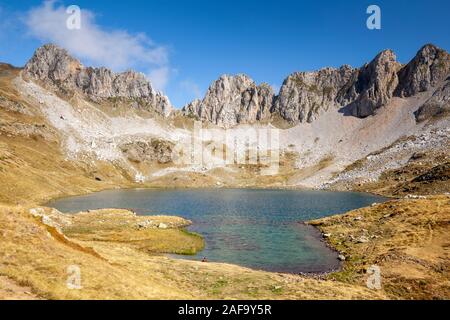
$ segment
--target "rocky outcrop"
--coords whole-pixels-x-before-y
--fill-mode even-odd
[[[327,110],[332,107],[337,107],[336,97],[341,88],[348,83],[356,71],[349,66],[345,65],[338,69],[330,68],[325,68],[315,72],[297,72],[292,74],[284,81],[272,111],[280,114],[282,118],[290,122],[311,122],[317,118],[322,112]]]
[[[374,60],[358,69],[345,65],[339,68],[326,68],[313,72],[297,72],[292,74],[284,81],[278,96],[274,94],[272,87],[266,84],[257,85],[252,79],[242,74],[234,76],[224,75],[211,84],[203,100],[194,100],[182,109],[181,114],[200,120],[210,122],[222,127],[228,128],[243,123],[251,123],[270,120],[273,114],[277,114],[290,123],[313,122],[323,113],[332,108],[341,109],[346,113],[358,117],[366,117],[374,114],[376,110],[385,105],[395,96],[402,97],[412,96],[424,91],[436,91],[432,98],[416,112],[417,119],[421,121],[448,108],[448,85],[442,84],[450,75],[450,56],[447,52],[432,45],[427,45],[421,48],[413,60],[404,66],[397,62],[395,54],[390,50],[386,50],[377,55]],[[34,81],[54,91],[67,95],[77,91],[95,102],[117,102],[166,116],[172,112],[172,107],[167,97],[153,90],[150,84],[143,74],[131,71],[115,73],[108,69],[85,67],[76,59],[70,56],[66,50],[53,45],[45,45],[37,50],[22,72],[24,79]]]
[[[3,135],[7,137],[22,137],[29,138],[34,140],[43,139],[47,141],[57,141],[56,137],[57,133],[53,129],[42,123],[28,123],[20,121],[15,120],[15,121],[0,119],[0,136]]]
[[[433,168],[424,174],[421,175],[413,179],[412,182],[430,182],[428,183],[435,181],[449,181],[450,179],[450,162],[447,162],[434,167]]]
[[[447,81],[439,88],[435,92],[432,97],[423,104],[415,113],[416,119],[419,123],[429,119],[442,117],[450,114],[450,76]]]
[[[114,98],[130,99],[139,101],[139,105],[151,111],[154,111],[162,115],[167,115],[171,112],[172,107],[167,97],[158,92],[154,91],[149,82],[143,74],[132,71],[128,71],[121,73],[115,73],[108,69],[104,68],[99,68],[85,67],[76,59],[70,56],[67,51],[54,45],[49,44],[39,48],[31,59],[26,65],[22,73],[24,79],[37,81],[49,88],[64,94],[69,94],[75,92],[79,92],[85,95],[95,102],[99,102]]]
[[[290,75],[284,82],[278,96],[274,96],[271,87],[266,85],[257,86],[251,79],[244,75],[233,76],[223,76],[212,84],[203,100],[195,100],[183,108],[183,114],[205,121],[211,122],[224,127],[230,127],[240,123],[252,123],[259,120],[271,119],[272,114],[278,114],[282,118],[290,123],[313,122],[324,112],[331,108],[342,109],[343,113],[363,118],[375,114],[377,109],[387,104],[395,96],[405,97],[416,94],[422,91],[434,90],[448,75],[450,62],[448,53],[430,44],[421,49],[413,60],[407,65],[403,67],[396,59],[394,52],[390,50],[382,51],[370,62],[358,69],[345,65],[338,69],[332,68],[325,68],[315,72],[297,72]],[[445,106],[446,97],[445,86],[423,107],[429,110],[435,110],[439,106]]]
[[[202,102],[200,99],[196,99],[194,100],[183,107],[182,112],[185,116],[192,117],[196,119],[199,119],[200,115],[200,107]]]
[[[128,159],[129,160],[136,163],[147,162],[157,162],[161,164],[166,164],[172,162],[172,151],[174,147],[174,144],[168,141],[159,139],[152,139],[149,141],[136,141],[124,144],[120,146],[121,151],[125,154]]]
[[[386,50],[377,55],[373,61],[358,69],[354,69],[348,66],[344,66],[338,69],[326,68],[316,72],[306,72],[292,74],[285,80],[275,104],[273,110],[279,113],[281,117],[290,122],[312,122],[323,112],[333,108],[346,107],[351,115],[359,117],[366,117],[373,114],[375,110],[384,105],[392,98],[394,91],[398,84],[397,73],[401,66],[396,60],[395,54],[390,50]]]
[[[386,104],[391,99],[398,84],[398,78],[397,73],[401,66],[396,60],[395,54],[390,50],[385,50],[376,56],[370,63],[365,65],[361,68],[353,75],[353,79],[342,89],[337,98],[337,102],[344,106],[347,106],[348,110],[353,116],[362,117],[366,117],[374,114],[375,110]]]
[[[256,121],[267,119],[270,115],[270,110],[272,106],[274,97],[273,89],[267,84],[256,85],[254,81],[247,76],[242,74],[235,76],[223,75],[210,86],[203,100],[196,100],[184,107],[182,111],[186,116],[192,116],[204,121],[208,121],[220,126],[227,128],[240,123],[253,123]]]
[[[395,92],[395,95],[402,97],[409,97],[421,92],[427,91],[437,86],[450,75],[450,54],[434,45],[428,44],[421,48],[411,62],[401,69],[398,75],[400,83]]]
[[[0,96],[0,107],[10,111],[28,115],[32,115],[33,113],[22,103],[13,100],[3,96]]]

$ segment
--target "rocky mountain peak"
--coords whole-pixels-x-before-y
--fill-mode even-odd
[[[282,86],[278,97],[272,111],[280,113],[281,117],[292,123],[301,122],[311,122],[317,118],[322,112],[327,110],[331,107],[337,107],[335,100],[336,96],[341,88],[350,80],[354,73],[354,69],[346,64],[338,69],[332,68],[324,68],[318,71],[312,72],[296,72],[288,76]]]
[[[258,120],[263,120],[270,116],[270,110],[273,103],[274,95],[273,90],[270,85],[264,84],[258,85],[249,77],[243,74],[239,74],[234,76],[228,75],[223,75],[210,85],[203,100],[196,100],[185,106],[182,111],[186,115],[193,116],[202,120],[211,122],[222,127],[231,127],[240,123],[252,123]]]
[[[81,71],[84,67],[78,60],[69,55],[69,53],[64,49],[52,44],[46,44],[36,50],[33,56],[26,65],[24,70],[24,74],[35,79],[44,80],[49,80],[55,83],[64,82],[72,76]]]
[[[437,86],[450,75],[450,56],[448,52],[431,44],[427,44],[420,49],[412,60],[404,67],[400,70],[399,74],[400,84],[395,93],[397,95],[403,97],[408,97],[417,94],[417,93],[429,90]]]
[[[84,94],[93,101],[100,102],[112,98],[121,98],[131,100],[139,100],[139,105],[144,108],[162,115],[167,115],[171,112],[172,108],[168,98],[153,89],[150,83],[143,74],[132,71],[128,71],[120,73],[116,73],[104,67],[97,68],[87,67],[83,66],[80,61],[74,58],[64,49],[52,44],[47,44],[37,49],[33,56],[26,65],[22,73],[23,79],[36,81],[50,89],[66,94],[77,92]]]
[[[353,78],[340,93],[336,100],[342,105],[347,106],[351,114],[358,117],[366,117],[373,114],[375,110],[386,104],[391,99],[398,84],[397,72],[401,68],[401,64],[397,62],[395,53],[391,50],[384,50],[375,57],[370,63],[366,64],[362,67],[354,74]]]
[[[370,62],[359,68],[344,65],[339,68],[324,68],[317,71],[303,72],[294,72],[285,79],[278,96],[274,95],[272,88],[266,84],[256,85],[252,79],[245,75],[224,75],[211,84],[203,100],[195,100],[183,108],[183,113],[222,126],[229,127],[241,123],[249,123],[270,118],[274,112],[290,123],[313,122],[323,113],[332,108],[341,109],[343,113],[359,117],[366,117],[374,114],[376,110],[389,103],[394,96],[407,97],[425,91],[435,92],[433,103],[433,110],[447,109],[448,86],[444,86],[450,75],[450,57],[447,52],[433,45],[429,44],[421,48],[414,59],[404,66],[399,63],[394,52],[390,49],[382,51]]]

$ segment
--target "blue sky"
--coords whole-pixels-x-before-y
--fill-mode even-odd
[[[0,1],[0,61],[23,66],[38,46],[47,42],[55,42],[66,47],[86,65],[105,65],[119,71],[130,68],[143,72],[161,89],[167,94],[174,105],[180,107],[195,98],[203,95],[211,82],[223,74],[246,73],[258,83],[266,82],[278,89],[287,75],[295,71],[306,71],[328,66],[336,67],[345,64],[359,66],[370,60],[381,50],[389,48],[395,51],[400,62],[408,62],[421,46],[431,42],[447,50],[450,48],[450,24],[448,18],[450,10],[450,1],[446,0],[332,1],[321,0],[311,1],[255,1],[249,0],[205,1],[201,0],[177,1],[55,1],[45,3],[41,1]],[[77,37],[70,34],[60,17],[65,14],[64,9],[73,3],[82,9],[82,27]],[[366,9],[371,3],[381,7],[382,30],[370,30],[366,28]]]

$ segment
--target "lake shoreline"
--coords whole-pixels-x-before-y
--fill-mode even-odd
[[[89,191],[74,195],[63,195],[52,198],[48,200],[42,201],[38,204],[45,206],[52,202],[69,197],[80,197],[96,193],[107,191],[134,190],[154,190],[158,191],[169,190],[220,190],[224,189],[228,190],[233,189],[258,190],[284,190],[307,191],[314,191],[337,192],[347,193],[350,192],[366,194],[383,197],[391,199],[397,199],[399,198],[393,195],[387,195],[376,191],[371,192],[347,190],[323,189],[317,189],[295,186],[278,187],[270,186],[265,187],[259,186],[246,187],[232,186],[219,186],[214,185],[206,187],[204,186],[199,187],[189,186],[182,188],[175,186],[160,186],[156,187],[152,186],[144,186],[136,187],[132,186],[124,187],[117,187],[102,189],[94,191]],[[288,274],[294,274],[314,279],[324,280],[325,279],[332,274],[343,270],[345,261],[339,260],[339,267],[326,272],[311,272],[287,273]],[[312,227],[317,231],[317,240],[321,242],[338,256],[343,254],[328,240],[324,237],[321,229],[317,226],[309,224],[309,221],[299,221],[299,223]],[[188,260],[177,256],[179,255],[170,254],[171,258],[183,260]],[[129,209],[127,208],[97,208],[100,209]],[[344,215],[348,212],[343,212],[338,215]],[[256,271],[265,271],[263,270],[253,269]],[[275,271],[267,271],[269,272],[280,273]]]
[[[359,263],[356,270],[351,252],[359,247],[358,243],[350,243],[343,249],[339,241],[335,240],[336,234],[330,238],[320,239],[330,248],[339,252],[345,251],[346,261],[341,263],[341,267],[338,271],[325,274],[307,274],[301,275],[281,274],[274,272],[266,272],[243,268],[238,265],[215,263],[205,263],[183,260],[185,259],[173,259],[162,256],[143,256],[130,259],[129,263],[137,266],[144,265],[149,258],[152,262],[152,267],[147,267],[158,274],[160,265],[165,265],[168,269],[176,273],[176,277],[181,277],[185,272],[186,268],[195,268],[186,273],[191,276],[181,281],[189,283],[192,276],[196,280],[192,283],[187,291],[178,285],[170,290],[176,295],[170,297],[183,297],[187,299],[213,297],[217,299],[224,299],[228,297],[250,299],[257,297],[269,299],[321,299],[341,297],[367,299],[414,298],[423,293],[421,297],[427,297],[433,296],[417,287],[418,295],[412,295],[394,291],[389,287],[378,292],[365,288],[365,281],[363,277],[368,264],[376,258],[363,258],[364,263],[362,269]],[[199,277],[199,273],[203,270],[210,270],[217,273],[232,282],[248,272],[253,278],[262,276],[276,279],[273,289],[265,294],[252,295],[244,294],[247,288],[233,289],[233,294],[219,295],[220,290],[211,291],[205,296],[203,291],[191,291],[198,286],[197,282],[203,282],[207,280]],[[42,192],[36,194],[25,201],[20,199],[21,205],[9,203],[5,204],[9,211],[17,211],[18,216],[21,208],[33,208],[57,199],[73,196],[80,196],[108,190],[127,190],[131,189],[152,190],[172,190],[177,188],[168,186],[164,187],[146,186],[126,183],[106,186],[100,186],[94,183],[87,188],[83,186],[78,187],[69,185],[65,188],[58,190],[57,194],[44,192],[46,196],[42,197]],[[13,281],[21,281],[26,278],[31,288],[31,292],[40,298],[67,299],[67,295],[62,296],[51,289],[41,288],[31,275],[25,272],[10,270],[5,275]],[[104,250],[100,243],[87,244],[92,247],[102,255],[111,259],[116,256],[111,252]],[[72,298],[77,299],[81,297],[90,298],[106,298],[105,292],[101,290],[92,295],[75,293]],[[240,189],[311,190],[307,188],[259,187],[244,187]],[[147,298],[167,299],[169,296],[162,292],[156,296],[141,295],[135,297],[140,299]],[[115,288],[116,298],[131,298],[130,293]],[[273,280],[260,280],[256,284],[249,284],[258,288],[262,286],[266,288]],[[25,252],[33,252],[37,247],[26,249],[28,243],[15,243],[14,247],[20,246]],[[336,216],[337,221],[345,221],[352,212],[344,212]],[[328,228],[312,222],[312,226],[323,233],[328,233]],[[412,201],[427,201],[423,200],[405,199],[401,198],[392,200],[402,204],[406,204]],[[410,285],[409,280],[402,283],[394,283],[392,288],[403,288]],[[303,283],[316,287],[315,293],[310,292],[307,288],[300,292]],[[439,288],[435,297],[447,297]],[[389,247],[393,249],[402,247],[394,241]],[[228,189],[231,187],[223,187],[211,186],[207,189]],[[55,248],[55,252],[65,252],[71,249]],[[285,284],[286,279],[296,285],[292,287]],[[396,266],[385,266],[386,270],[395,270]],[[370,206],[358,210],[377,210]],[[125,274],[122,281],[132,281]],[[139,273],[138,269],[129,269],[133,273]],[[99,274],[96,281],[100,281],[103,275]],[[206,189],[204,188],[186,188],[181,189]],[[381,194],[385,197],[392,197],[392,195]],[[242,284],[248,283],[248,280],[242,280]],[[161,274],[162,279],[166,278],[166,274]],[[84,268],[91,269],[88,263]],[[395,281],[388,278],[387,283]],[[436,200],[431,200],[430,204],[434,204]],[[208,286],[217,286],[208,282]],[[131,284],[138,288],[140,284]],[[34,221],[30,228],[35,228]],[[426,272],[433,272],[430,268]],[[188,296],[185,292],[192,292]],[[145,284],[144,278],[140,281]],[[432,286],[440,288],[437,284]],[[35,259],[40,259],[39,254]],[[24,237],[21,233],[18,237]],[[37,200],[36,196],[42,200]]]
[[[386,200],[359,192],[343,192],[315,190],[250,189],[227,188],[220,191],[216,188],[176,189],[141,189],[109,190],[85,196],[70,197],[44,204],[66,213],[75,213],[82,211],[106,208],[127,209],[135,212],[140,216],[164,214],[184,217],[194,222],[188,230],[204,235],[207,246],[205,250],[195,256],[183,257],[178,258],[198,261],[205,257],[210,261],[230,263],[263,271],[294,274],[309,274],[314,277],[335,272],[341,268],[339,253],[325,242],[320,231],[306,223],[298,222],[329,216],[334,213],[341,213],[371,204],[375,201]],[[250,250],[247,255],[248,246],[255,246],[258,251]],[[226,226],[218,228],[218,224]],[[263,224],[256,223],[259,219]]]
[[[334,268],[327,268],[330,270],[322,272],[284,272],[271,270],[259,269],[241,265],[235,263],[235,265],[240,267],[249,268],[255,271],[272,272],[278,274],[296,275],[312,279],[321,280],[325,280],[331,275],[338,272],[342,271],[344,267],[344,261],[339,260],[338,256],[342,254],[331,242],[327,241],[319,227],[312,225],[307,221],[299,221],[298,223],[309,227],[315,230],[315,236],[317,240],[322,243],[328,248],[336,254],[336,260],[339,261],[339,266]],[[167,254],[166,256],[173,259],[188,260],[201,262],[201,259],[196,260],[190,259],[185,255],[179,254]],[[215,263],[231,264],[224,261],[220,262],[220,261]],[[196,255],[201,254],[201,251],[195,254]],[[341,214],[344,215],[345,213]]]
[[[86,242],[87,245],[104,257],[115,264],[124,259],[128,259],[126,264],[140,266],[152,262],[144,269],[151,270],[165,279],[168,275],[159,273],[162,265],[167,270],[173,270],[173,276],[180,277],[180,281],[190,283],[188,291],[191,295],[186,295],[185,286],[180,284],[171,290],[171,297],[191,299],[196,298],[209,298],[224,299],[228,297],[250,299],[258,298],[273,299],[325,299],[329,298],[362,299],[384,299],[413,298],[448,297],[439,284],[439,276],[433,275],[437,280],[432,282],[433,294],[417,287],[415,294],[395,291],[411,285],[413,280],[405,280],[401,283],[395,283],[389,272],[396,269],[399,263],[397,262],[391,266],[382,264],[383,271],[388,273],[384,282],[386,286],[380,291],[365,289],[365,268],[381,258],[375,254],[358,260],[358,254],[366,244],[359,244],[353,240],[352,232],[347,231],[348,225],[357,224],[360,215],[364,217],[363,221],[369,231],[372,225],[378,229],[382,227],[368,221],[374,217],[381,217],[381,222],[387,216],[391,216],[391,207],[420,210],[422,219],[426,219],[434,206],[438,205],[440,214],[446,210],[442,201],[448,201],[448,197],[431,196],[429,200],[425,199],[409,199],[391,200],[386,203],[368,207],[313,221],[308,221],[312,226],[323,233],[332,232],[331,237],[322,240],[334,249],[347,255],[340,271],[327,274],[295,275],[259,271],[241,267],[237,265],[218,263],[205,263],[168,258],[161,255],[157,256],[142,255],[134,257],[135,253],[129,257],[130,253],[118,256],[100,242]],[[92,298],[104,299],[110,296],[100,289],[93,293],[72,291],[70,296],[63,296],[52,289],[41,287],[41,282],[34,279],[32,274],[13,269],[4,269],[5,275],[13,281],[21,281],[26,278],[32,293],[39,298],[63,299]],[[14,214],[17,221],[22,227],[36,228],[36,220],[29,218],[28,208],[34,208],[34,205],[14,207],[8,206],[0,208],[0,224],[2,224],[3,208]],[[169,298],[165,291],[154,296],[142,295],[136,296],[115,287],[115,298],[152,298],[165,299]],[[37,254],[36,259],[41,259],[39,245],[28,242],[15,242],[12,246],[21,248],[26,252]],[[401,246],[401,234],[395,224],[388,248],[398,250]],[[207,277],[201,276],[202,272],[215,273],[219,279],[223,277],[228,280],[219,280],[220,288]],[[61,254],[72,254],[70,247],[59,247],[54,249],[55,259]],[[105,263],[97,260],[86,264],[80,261],[82,267],[91,270],[91,265],[99,266]],[[252,288],[273,288],[268,291],[262,290],[256,296],[246,292]],[[196,290],[200,282],[203,287],[219,288],[206,292]],[[406,230],[419,227],[415,218],[410,222],[414,225],[405,225]],[[225,288],[235,288],[230,293],[222,293],[222,281]],[[133,267],[129,271],[137,277],[141,272]],[[137,288],[146,281],[144,277],[139,283],[130,284]],[[128,275],[124,275],[121,281],[131,281]],[[439,228],[435,233],[438,239],[442,233]],[[103,274],[98,274],[95,279],[100,282]],[[369,242],[378,242],[384,238],[375,238]],[[384,244],[376,244],[375,248],[384,248]],[[252,280],[260,277],[265,277],[252,284]],[[110,243],[119,250],[122,245]],[[312,286],[316,289],[312,293],[308,286]],[[244,275],[248,275],[246,279],[237,280]],[[40,267],[41,273],[46,271],[44,267]],[[52,240],[45,240],[48,246]],[[436,268],[426,270],[432,273]],[[394,220],[401,216],[394,215]],[[339,238],[346,234],[345,239]],[[78,252],[75,257],[81,257]]]
[[[307,191],[343,192],[352,192],[373,195],[393,199],[398,199],[401,197],[372,190],[363,191],[351,189],[347,190],[330,188],[318,189],[301,186],[240,186],[239,185],[233,186],[218,186],[216,185],[195,187],[190,185],[185,187],[175,186],[147,186],[133,183],[129,185],[119,185],[108,187],[102,187],[75,193],[70,192],[52,196],[45,196],[40,199],[34,201],[36,204],[45,206],[47,203],[69,197],[74,197],[83,196],[105,191],[122,190],[190,190],[188,189],[197,190],[206,190],[210,189],[215,190],[222,190],[220,189],[228,190],[233,189],[256,190],[284,190]]]

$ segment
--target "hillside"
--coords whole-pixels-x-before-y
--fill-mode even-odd
[[[203,99],[194,101],[181,110],[174,110],[164,93],[155,91],[144,76],[132,71],[117,74],[107,69],[86,67],[62,48],[47,44],[39,49],[23,69],[0,63],[0,233],[0,297],[71,299],[86,298],[155,298],[332,299],[448,298],[448,242],[450,151],[449,109],[450,58],[447,52],[432,45],[425,45],[407,65],[399,64],[392,50],[383,51],[362,67],[325,68],[315,72],[295,72],[286,79],[278,94],[267,84],[257,84],[247,75],[222,76],[212,84]],[[326,240],[347,257],[342,271],[321,279],[256,271],[231,265],[183,261],[160,256],[164,253],[195,251],[202,246],[201,238],[182,229],[190,222],[174,217],[153,217],[155,226],[141,229],[131,212],[110,210],[84,213],[77,219],[41,206],[49,199],[115,188],[135,188],[139,187],[182,188],[216,187],[304,188],[367,191],[398,198],[390,202],[312,223],[331,235]],[[263,174],[271,163],[251,163],[245,133],[256,129],[279,131],[279,146],[267,152],[279,151],[278,171]],[[68,260],[86,269],[87,291],[67,291],[62,279]],[[369,264],[381,264],[386,273],[386,285],[380,292],[366,289],[363,275]],[[204,152],[200,162],[180,163],[176,152],[180,146],[191,145],[194,136]],[[222,163],[218,149],[240,152],[246,163]],[[99,226],[98,215],[108,215],[107,223]],[[369,242],[360,243],[352,238],[368,236]],[[230,132],[235,140],[227,141],[223,137]],[[169,225],[167,229],[154,227],[160,223]],[[198,119],[205,130],[197,131]],[[154,247],[154,238],[160,239],[159,246]],[[250,150],[259,148],[249,143]]]
[[[385,51],[364,67],[357,69],[345,66],[338,70],[325,69],[314,73],[297,73],[288,77],[277,96],[266,85],[258,86],[247,76],[223,77],[211,86],[204,100],[184,109],[200,113],[196,116],[184,116],[178,111],[173,110],[167,97],[151,88],[151,84],[139,74],[131,72],[115,74],[108,70],[85,67],[64,50],[50,44],[38,49],[23,70],[1,65],[2,147],[4,172],[13,176],[16,168],[10,164],[23,161],[38,171],[27,170],[27,174],[32,176],[27,181],[40,180],[37,176],[49,174],[48,166],[62,166],[53,170],[52,180],[58,180],[65,174],[77,176],[76,193],[82,192],[84,184],[89,190],[131,185],[162,186],[234,186],[323,188],[331,185],[335,188],[352,188],[377,180],[384,171],[401,169],[416,152],[435,155],[417,175],[424,174],[426,170],[445,163],[449,143],[447,110],[449,106],[446,75],[449,71],[449,54],[431,45],[424,46],[409,64],[402,66],[396,62],[392,51]],[[239,130],[272,129],[276,127],[285,128],[279,130],[279,154],[281,166],[275,175],[261,175],[262,163],[223,163],[211,150],[225,147],[225,151],[235,146],[223,140],[224,134],[232,132],[240,148],[244,148],[246,141]],[[203,160],[179,164],[174,158],[177,147],[190,144],[194,133],[209,152],[203,152]],[[284,116],[291,106],[297,106],[293,100],[284,105],[285,96],[297,96],[300,91],[299,102],[306,109],[306,102],[321,106],[314,115],[298,122]],[[353,111],[366,94],[378,101],[369,116],[361,117]],[[381,71],[392,69],[395,86],[389,87],[389,92],[377,91],[370,93],[372,83],[381,85],[387,75]],[[246,111],[237,117],[245,124],[231,122],[221,127],[218,118],[231,119],[231,114],[215,114],[214,110],[224,112],[228,107]],[[203,119],[203,127],[215,130],[213,135],[193,131],[195,118]],[[402,155],[391,156],[395,151],[389,150],[406,139],[409,145],[401,150]],[[310,90],[312,86],[329,92],[327,100]],[[22,186],[15,183],[4,188],[13,188],[19,199]],[[370,154],[377,154],[378,168],[365,159],[375,158]],[[68,193],[60,186],[55,188],[55,195]],[[41,153],[52,155],[39,161],[33,161]],[[55,158],[60,159],[44,165],[45,159]],[[358,160],[359,170],[351,166]],[[299,83],[310,83],[308,89]],[[45,171],[39,174],[39,166]],[[10,178],[5,181],[17,181]]]

